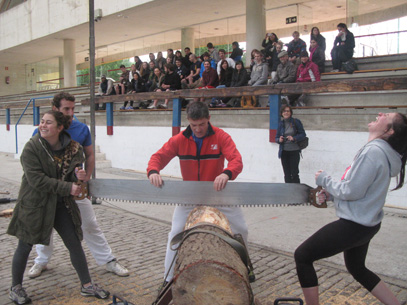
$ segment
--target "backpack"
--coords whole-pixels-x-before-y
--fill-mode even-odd
[[[353,74],[354,72],[354,71],[358,70],[357,63],[352,59],[351,59],[348,61],[343,63],[342,66],[342,70],[349,74]]]
[[[241,107],[244,108],[252,108],[256,107],[257,101],[255,96],[242,96],[241,101]]]

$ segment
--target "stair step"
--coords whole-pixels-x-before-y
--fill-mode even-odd
[[[95,154],[95,157],[96,161],[102,161],[106,160],[106,154],[104,153],[99,152]]]
[[[112,166],[111,161],[109,160],[104,160],[102,161],[97,161],[96,164],[96,169],[100,169],[111,168]]]

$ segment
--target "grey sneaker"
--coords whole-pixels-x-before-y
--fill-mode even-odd
[[[31,299],[27,296],[25,289],[23,288],[21,284],[19,284],[15,286],[10,288],[9,294],[9,298],[16,304],[22,305],[20,304],[26,304],[31,303]]]
[[[126,268],[122,265],[116,260],[114,260],[106,264],[106,270],[110,272],[115,273],[116,275],[124,277],[129,275],[129,272],[127,268]]]
[[[84,296],[88,297],[89,296],[93,296],[100,299],[105,299],[109,297],[110,293],[110,292],[101,288],[96,284],[91,283],[93,284],[87,287],[86,288],[82,286],[81,289],[81,295]]]
[[[31,278],[35,278],[41,275],[42,271],[46,270],[48,266],[35,263],[31,268],[28,273],[28,277]]]

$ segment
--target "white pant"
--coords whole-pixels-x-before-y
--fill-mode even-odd
[[[89,249],[96,261],[98,265],[103,265],[109,262],[115,258],[112,254],[112,251],[102,231],[98,225],[95,213],[93,209],[91,201],[86,198],[85,199],[76,201],[81,214],[83,235],[85,241]],[[50,261],[53,250],[53,235],[52,233],[49,246],[41,245],[40,244],[36,245],[36,250],[38,255],[35,259],[35,263],[45,265]]]
[[[172,265],[172,263],[177,252],[170,249],[170,243],[173,237],[179,233],[183,231],[185,225],[189,214],[193,209],[195,207],[177,206],[174,211],[172,222],[172,227],[170,232],[168,236],[168,240],[166,252],[165,263],[165,271],[164,278],[168,272],[168,276],[164,279],[169,282],[173,277],[175,261]],[[246,245],[248,241],[248,228],[244,218],[243,213],[240,207],[223,207],[218,209],[228,218],[231,228],[233,234],[241,234],[243,238]]]

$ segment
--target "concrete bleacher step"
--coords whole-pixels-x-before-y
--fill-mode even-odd
[[[396,55],[372,56],[373,57],[354,58],[354,59],[358,66],[358,70],[370,70],[381,69],[402,68],[406,68],[407,58],[407,54],[394,54]],[[325,61],[325,71],[328,72],[332,70],[332,61]]]
[[[342,73],[338,73],[322,74],[321,79],[321,81],[335,80],[352,79],[365,79],[372,78],[385,77],[389,77],[406,76],[407,74],[407,67],[406,69],[400,70],[377,71],[371,70],[366,71],[362,70],[356,71],[352,74]]]
[[[111,161],[106,159],[106,154],[101,152],[100,150],[100,146],[96,145],[95,150],[95,157],[96,169],[102,169],[111,168],[112,166]]]

